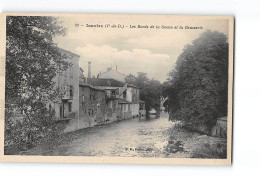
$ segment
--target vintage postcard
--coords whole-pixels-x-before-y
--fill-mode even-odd
[[[72,163],[106,163],[129,164],[177,164],[200,165],[230,165],[232,150],[232,119],[234,18],[230,16],[194,16],[160,15],[106,14],[41,13],[1,13],[0,42],[0,52],[1,56],[0,79],[1,84],[0,97],[0,162],[49,162]]]

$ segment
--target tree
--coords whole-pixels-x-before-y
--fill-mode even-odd
[[[152,79],[150,80],[149,80],[147,85],[144,88],[141,95],[140,96],[141,99],[145,101],[146,109],[148,111],[153,108],[158,112],[160,111],[160,107],[161,89],[161,84],[158,80]]]
[[[168,104],[169,104],[171,111],[170,120],[180,120],[185,122],[189,126],[196,128],[197,125],[206,124],[210,128],[216,121],[218,117],[226,116],[227,114],[228,81],[228,47],[227,36],[218,32],[207,31],[189,45],[185,47],[182,54],[178,58],[176,65],[169,75],[170,77],[167,83],[169,87],[163,91],[168,94],[169,100]]]
[[[153,108],[159,111],[160,107],[161,88],[161,83],[157,80],[153,79],[149,79],[147,76],[147,73],[142,72],[138,72],[136,76],[130,74],[130,75],[126,77],[126,81],[128,84],[132,84],[140,88],[140,99],[143,101],[145,101],[145,109],[148,111]]]
[[[53,37],[59,35],[65,35],[66,30],[57,19],[58,18],[42,16],[7,16],[6,21],[6,64],[5,111],[6,111],[5,118],[5,133],[6,137],[10,137],[17,143],[26,140],[32,143],[36,140],[33,139],[34,131],[41,131],[43,130],[52,123],[53,112],[47,111],[46,103],[55,99],[54,82],[52,81],[56,74],[60,71],[66,70],[69,64],[66,60],[70,58],[66,55],[62,54],[59,49],[53,41]],[[26,116],[21,125],[17,124],[14,124],[12,120],[14,108],[22,110]]]

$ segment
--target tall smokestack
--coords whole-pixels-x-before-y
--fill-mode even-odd
[[[88,78],[91,78],[91,62],[88,62]]]

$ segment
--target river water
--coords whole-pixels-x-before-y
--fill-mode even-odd
[[[67,139],[64,143],[52,149],[48,149],[41,147],[37,147],[23,154],[30,155],[41,155],[64,156],[109,156],[132,157],[165,157],[165,147],[168,143],[169,134],[168,133],[168,129],[172,127],[174,123],[168,120],[168,114],[162,112],[159,118],[151,117],[153,118],[146,118],[144,117],[125,120],[108,124],[85,129],[74,132],[66,137],[68,138],[72,138],[71,140]]]

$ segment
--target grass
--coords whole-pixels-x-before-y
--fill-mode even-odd
[[[196,148],[192,153],[192,158],[203,158],[226,159],[227,157],[227,146],[226,142],[217,142],[216,144],[212,144],[206,143],[202,145],[201,146],[200,148]]]
[[[173,127],[173,128],[169,129],[170,138],[169,139],[173,141],[181,141],[185,150],[190,158],[199,158],[218,159],[225,159],[227,156],[227,139],[218,137],[209,136],[205,134],[196,132],[187,128],[184,126],[178,124]]]

